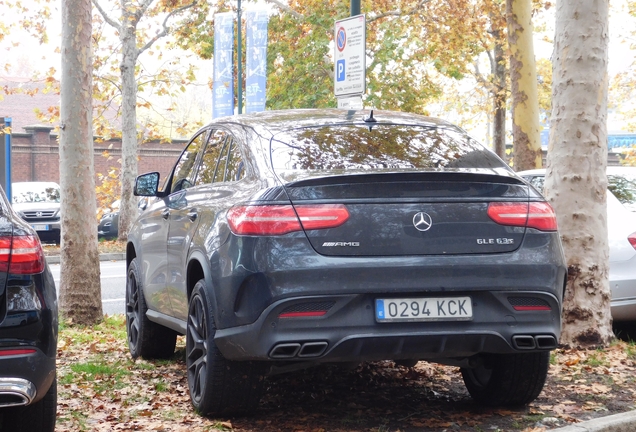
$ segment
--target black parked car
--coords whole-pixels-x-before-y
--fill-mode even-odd
[[[129,233],[127,251],[127,328],[132,357],[169,357],[174,351],[176,334],[185,334],[188,383],[194,408],[207,415],[246,413],[257,405],[264,375],[327,362],[356,362],[389,359],[407,365],[422,360],[460,366],[469,393],[480,402],[492,405],[519,405],[535,400],[544,385],[549,363],[549,352],[558,345],[566,270],[554,214],[549,204],[491,152],[454,125],[437,119],[404,113],[331,110],[294,110],[221,118],[199,131],[189,143],[160,190],[158,172],[138,176],[134,193],[153,197]]]
[[[12,210],[4,192],[0,187],[0,430],[5,431],[45,432],[54,430],[56,417],[57,397],[56,374],[56,360],[58,325],[58,311],[54,279],[46,263],[41,244],[35,230]]]
[[[111,239],[117,238],[118,234],[118,228],[119,210],[120,200],[117,200],[111,204],[102,215],[98,224],[98,238]]]

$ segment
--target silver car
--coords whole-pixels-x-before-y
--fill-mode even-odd
[[[13,208],[37,233],[42,242],[51,241],[56,243],[60,243],[60,187],[57,183],[51,182],[16,182],[11,184],[12,204]]]
[[[611,310],[614,321],[636,321],[636,167],[607,167],[608,183],[607,205],[608,219],[608,231],[610,268],[609,277],[612,296],[611,305]],[[539,191],[543,191],[545,171],[544,169],[517,172],[520,176],[527,180]]]

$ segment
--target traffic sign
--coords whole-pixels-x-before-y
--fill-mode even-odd
[[[335,40],[334,59],[334,92],[336,97],[365,94],[366,88],[366,24],[365,15],[363,14],[340,20],[335,22],[335,27],[334,36]]]

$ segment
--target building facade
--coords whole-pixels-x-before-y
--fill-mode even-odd
[[[21,133],[13,132],[11,136],[11,182],[34,181],[51,181],[59,183],[60,174],[59,167],[59,144],[58,135],[53,133],[54,127],[41,125],[23,126],[25,132]],[[186,144],[186,140],[174,140],[169,143],[164,143],[153,141],[141,144],[138,151],[138,173],[156,171],[160,173],[162,178],[167,176]],[[106,175],[112,168],[120,169],[121,147],[121,139],[94,142],[94,165],[95,173]]]

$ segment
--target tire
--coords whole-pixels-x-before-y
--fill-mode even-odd
[[[55,429],[57,406],[57,383],[55,378],[49,389],[43,398],[37,402],[27,406],[3,409],[2,413],[4,416],[2,426],[2,430],[14,432],[31,432],[35,431],[42,432],[53,432]]]
[[[536,399],[541,392],[547,377],[550,355],[549,351],[537,352],[513,354],[492,354],[484,358],[484,363],[476,368],[461,368],[462,376],[467,389],[473,399],[480,404],[490,406],[518,406],[527,404]]]
[[[254,411],[258,405],[263,385],[263,363],[255,362],[230,361],[225,359],[214,343],[216,328],[211,304],[206,293],[204,280],[199,280],[194,288],[189,303],[189,307],[186,340],[186,361],[188,382],[192,404],[197,412],[206,416],[233,415],[243,415]]]
[[[148,310],[140,280],[138,260],[134,258],[128,266],[126,288],[126,327],[129,350],[133,358],[141,357],[145,359],[164,359],[169,358],[174,354],[177,336],[176,332],[149,320],[146,314]]]

